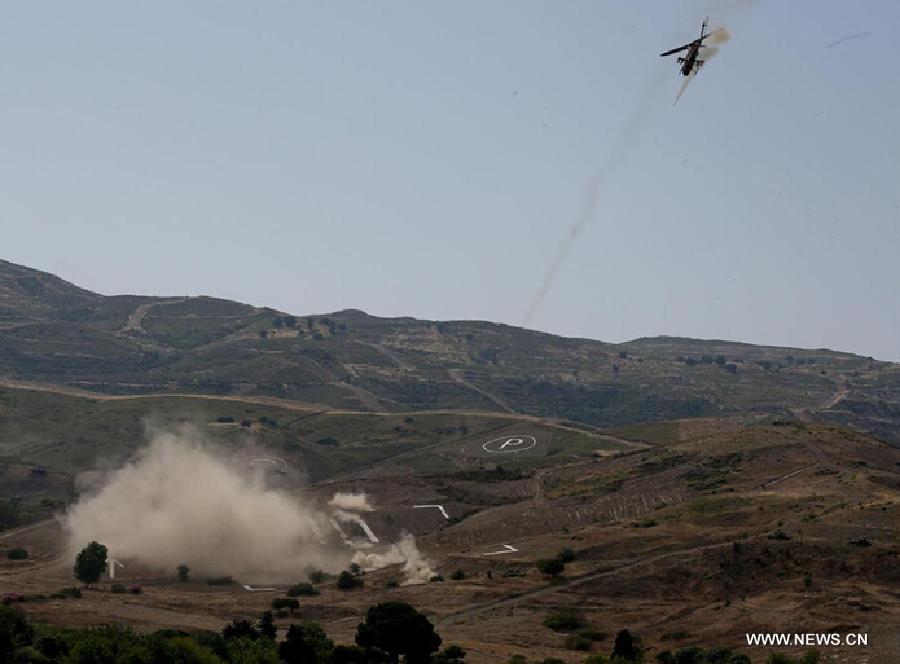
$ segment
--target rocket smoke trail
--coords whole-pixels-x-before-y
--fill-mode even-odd
[[[588,183],[580,210],[557,251],[548,269],[538,290],[521,322],[522,326],[528,326],[543,302],[557,275],[576,241],[595,214],[600,193],[609,178],[620,166],[640,137],[654,107],[651,103],[654,93],[671,72],[662,70],[650,80],[639,96],[635,110],[629,115],[629,119],[607,159]]]
[[[559,247],[544,277],[521,322],[522,327],[530,325],[553,284],[557,274],[578,238],[595,215],[600,194],[607,181],[620,167],[639,139],[654,107],[652,103],[654,93],[671,72],[661,69],[659,73],[650,80],[639,96],[636,106],[607,159],[588,183],[580,210]],[[725,27],[718,27],[711,32],[710,44],[723,44],[731,37]],[[704,50],[704,58],[707,60],[716,55],[718,49],[712,46]],[[686,77],[676,99],[676,104],[694,76]]]

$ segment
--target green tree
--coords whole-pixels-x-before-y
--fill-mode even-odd
[[[368,608],[365,622],[357,627],[356,643],[374,657],[381,656],[386,657],[389,662],[396,663],[402,654],[405,664],[425,664],[440,646],[442,641],[429,620],[410,605],[402,602],[385,602]]]
[[[178,565],[177,570],[178,577],[181,582],[186,582],[189,578],[190,569],[186,564]]]
[[[75,577],[85,585],[89,585],[98,581],[106,567],[107,561],[107,548],[103,545],[93,541],[80,552],[76,556],[74,571]]]

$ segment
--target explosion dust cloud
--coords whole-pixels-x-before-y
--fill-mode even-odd
[[[293,496],[265,488],[261,477],[244,477],[237,469],[203,449],[198,438],[185,432],[157,434],[135,461],[110,474],[104,487],[72,507],[65,520],[71,550],[78,550],[94,539],[106,545],[115,559],[134,559],[155,569],[172,570],[182,562],[200,574],[227,575],[260,581],[295,581],[304,566],[312,566],[335,572],[349,563],[350,552],[327,544],[326,535],[330,530],[326,516]]]

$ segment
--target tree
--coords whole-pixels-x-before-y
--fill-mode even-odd
[[[381,655],[387,657],[389,662],[397,663],[402,654],[405,664],[423,664],[429,661],[430,655],[440,647],[442,641],[429,620],[410,605],[403,602],[385,602],[368,608],[365,622],[357,627],[356,643],[374,657]]]
[[[634,643],[634,639],[627,629],[622,629],[617,633],[613,649],[611,656],[613,659],[617,657],[627,661],[638,661],[638,651]]]
[[[293,598],[278,597],[271,599],[271,606],[279,615],[283,615],[284,609],[289,609],[292,615],[299,607],[299,601]]]
[[[189,578],[190,568],[184,564],[180,564],[177,568],[178,579],[182,582],[186,582]]]
[[[449,646],[436,655],[432,659],[432,664],[460,664],[465,661],[466,651],[461,647],[455,644]]]
[[[290,625],[285,640],[279,645],[278,652],[284,664],[321,664],[334,661],[333,657],[334,645],[320,625],[313,622],[308,622],[302,625]],[[349,662],[355,660],[345,660]]]
[[[107,561],[107,548],[103,545],[93,541],[80,552],[76,556],[74,571],[75,577],[86,585],[89,585],[98,581],[106,567]]]
[[[283,322],[285,327],[291,328],[295,328],[297,324],[297,318],[291,315],[283,317]]]
[[[226,639],[239,639],[246,638],[251,640],[255,640],[259,637],[259,633],[250,620],[242,619],[236,619],[222,629],[222,636]]]
[[[555,577],[562,573],[565,568],[565,563],[558,558],[550,559],[539,560],[536,564],[541,573],[548,576]]]
[[[258,333],[260,339],[265,339],[268,337],[269,333],[267,329],[260,329]]]
[[[354,575],[350,572],[345,570],[338,575],[337,583],[337,587],[342,590],[348,590],[358,586],[363,586],[363,579]]]
[[[365,651],[357,646],[338,645],[333,648],[330,664],[369,664],[370,660],[367,659]]]
[[[13,654],[16,649],[31,644],[34,636],[33,630],[22,611],[0,604],[0,662],[13,661]]]
[[[273,641],[276,639],[277,629],[274,623],[273,615],[271,611],[266,611],[261,614],[258,626],[258,630],[261,636],[268,638]]]

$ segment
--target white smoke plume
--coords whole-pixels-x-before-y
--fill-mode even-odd
[[[403,564],[403,585],[409,585],[427,583],[435,573],[429,561],[423,557],[416,545],[414,536],[410,533],[405,532],[401,534],[399,542],[393,544],[383,553],[356,552],[352,560],[368,571],[385,567],[394,564]]]
[[[347,511],[372,511],[374,509],[368,501],[368,497],[366,493],[362,492],[336,492],[329,502],[329,505]]]
[[[326,542],[331,530],[326,516],[285,492],[266,489],[260,476],[245,478],[236,468],[204,449],[196,432],[157,433],[135,461],[110,474],[101,489],[72,506],[65,520],[71,550],[76,551],[94,539],[107,546],[115,559],[133,559],[152,568],[173,571],[178,564],[187,564],[197,575],[231,575],[241,579],[266,582],[295,581],[307,565],[335,572],[348,565],[350,552]]]

